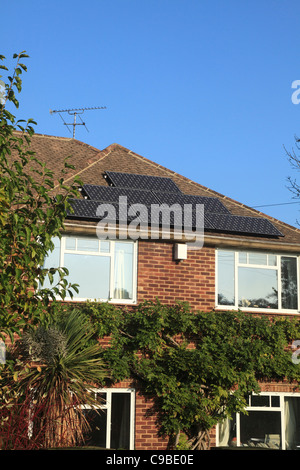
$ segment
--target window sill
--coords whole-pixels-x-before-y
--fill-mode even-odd
[[[106,303],[113,304],[132,305],[136,305],[137,301],[136,300],[116,299],[107,300],[103,299],[97,299],[79,298],[75,298],[67,297],[64,299],[60,298],[62,297],[57,297],[56,300],[59,301],[69,303],[78,303],[91,302]]]
[[[299,310],[270,309],[264,308],[243,307],[229,306],[224,305],[224,306],[217,305],[215,308],[216,311],[238,311],[254,313],[274,314],[287,315],[298,315],[300,312]]]

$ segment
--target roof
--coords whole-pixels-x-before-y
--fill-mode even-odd
[[[109,172],[165,178],[174,183],[181,194],[212,198],[220,202],[225,211],[232,216],[246,217],[246,223],[253,217],[260,223],[264,223],[275,228],[268,235],[256,233],[239,233],[234,230],[229,230],[224,220],[226,214],[218,213],[221,229],[212,231],[208,225],[205,235],[205,241],[217,244],[242,243],[249,246],[262,244],[281,248],[300,252],[300,230],[243,204],[193,181],[118,144],[113,144],[102,150],[96,148],[75,139],[36,134],[31,138],[31,149],[35,152],[38,159],[46,164],[48,168],[54,172],[54,176],[58,181],[65,157],[70,157],[69,162],[73,164],[76,170],[69,169],[65,177],[65,183],[71,183],[76,175],[80,177],[84,185],[90,185],[90,189],[99,186],[107,187],[111,184],[116,185],[108,178]],[[85,218],[84,214],[72,218],[72,223],[80,223],[84,218],[89,225],[96,223],[87,216]],[[87,195],[83,190],[83,195],[92,200],[94,196]],[[169,189],[170,194],[173,189]]]

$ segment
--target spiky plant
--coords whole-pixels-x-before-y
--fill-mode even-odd
[[[45,328],[40,327],[25,334],[20,344],[24,359],[31,364],[20,374],[18,388],[27,394],[30,390],[31,400],[29,414],[33,418],[30,427],[32,434],[39,433],[43,428],[43,438],[41,445],[45,448],[67,446],[73,446],[81,442],[88,427],[82,405],[88,405],[95,408],[100,403],[95,401],[94,394],[89,391],[91,387],[100,385],[108,374],[101,359],[98,345],[91,342],[94,331],[90,323],[77,311],[73,311],[60,320]],[[39,408],[38,417],[35,410]]]

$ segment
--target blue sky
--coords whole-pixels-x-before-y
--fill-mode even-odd
[[[49,2],[38,0],[15,0],[1,4],[0,54],[5,54],[10,65],[13,53],[26,50],[30,57],[26,62],[29,71],[23,76],[23,89],[17,114],[19,118],[32,118],[37,121],[36,132],[51,135],[72,137],[58,113],[50,114],[49,109],[56,110],[107,106],[106,109],[85,111],[81,117],[88,127],[76,126],[76,138],[100,149],[118,143],[197,182],[250,206],[264,206],[259,210],[293,225],[300,221],[300,207],[287,187],[287,176],[300,180],[300,176],[288,163],[284,147],[290,150],[294,147],[294,135],[300,135],[300,104],[292,104],[292,82],[300,79],[300,30],[299,26],[300,2],[291,0],[85,0],[53,0]],[[63,112],[64,122],[73,123],[73,117]]]

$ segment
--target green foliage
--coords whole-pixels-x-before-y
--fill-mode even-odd
[[[34,134],[34,120],[17,120],[8,108],[19,107],[17,96],[22,90],[22,72],[28,70],[22,61],[28,57],[24,52],[13,55],[17,62],[11,75],[5,65],[0,65],[6,76],[0,83],[0,339],[9,337],[12,344],[18,336],[24,334],[34,356],[30,357],[30,361],[39,358],[48,367],[31,369],[23,356],[7,354],[6,364],[0,364],[0,429],[6,429],[9,421],[9,429],[15,429],[18,424],[19,413],[14,411],[20,407],[25,408],[33,403],[28,380],[35,384],[37,393],[44,387],[43,408],[39,414],[47,409],[57,417],[55,409],[57,402],[66,407],[70,401],[64,404],[63,399],[68,398],[66,390],[72,388],[71,384],[86,391],[86,383],[90,378],[89,371],[97,378],[103,369],[95,350],[78,351],[85,345],[85,339],[90,336],[80,324],[76,326],[81,328],[80,334],[75,332],[75,324],[73,320],[73,337],[69,336],[71,331],[71,325],[66,326],[63,332],[52,325],[52,319],[56,318],[60,309],[57,297],[64,298],[72,295],[77,286],[69,284],[66,269],[60,269],[54,266],[49,269],[43,269],[45,257],[54,247],[52,237],[61,237],[67,212],[71,210],[69,198],[77,196],[77,187],[81,182],[75,178],[71,186],[65,184],[65,174],[73,167],[66,160],[58,178],[40,161],[31,149],[31,139]],[[47,437],[51,442],[55,428],[48,428]],[[27,390],[15,389],[17,384],[28,385]],[[44,288],[46,279],[50,281],[51,288]],[[55,395],[55,387],[63,393],[59,396]],[[72,377],[68,372],[68,367],[73,368]],[[5,57],[0,54],[0,62],[4,63]],[[87,367],[83,374],[83,363]],[[61,423],[60,434],[64,425]]]
[[[84,434],[88,427],[83,410],[80,405],[85,404],[95,408],[99,406],[94,394],[89,392],[89,387],[102,384],[107,373],[97,345],[90,342],[94,334],[94,329],[91,323],[76,311],[62,315],[58,315],[47,325],[29,330],[15,343],[11,353],[16,358],[14,368],[15,382],[10,382],[10,394],[18,395],[18,400],[11,401],[12,415],[7,413],[7,406],[5,416],[9,418],[9,424],[15,424],[19,416],[31,414],[32,442],[38,441],[40,448],[44,448],[76,445],[84,438]],[[6,447],[9,428],[4,423],[0,433],[0,440]],[[14,441],[13,436],[9,436],[10,441]],[[0,408],[0,423],[1,421],[1,406]]]
[[[110,347],[103,348],[102,355],[111,370],[112,378],[115,382],[132,377],[136,379],[144,393],[154,399],[153,412],[157,413],[161,433],[174,439],[179,432],[184,432],[189,438],[188,445],[198,449],[203,446],[209,430],[216,424],[234,412],[244,411],[246,404],[245,397],[252,392],[259,392],[259,380],[291,380],[300,381],[299,366],[293,363],[291,352],[288,347],[293,340],[300,337],[299,321],[279,318],[271,320],[267,317],[261,317],[240,312],[215,312],[205,313],[191,311],[187,304],[164,305],[157,301],[143,303],[131,310],[118,309],[108,304],[87,304],[83,309],[84,313],[93,319],[100,337],[110,336]]]
[[[66,278],[67,271],[56,267],[46,270],[42,268],[45,257],[53,248],[52,238],[56,236],[60,237],[66,215],[70,207],[67,199],[77,194],[78,180],[71,186],[65,186],[63,174],[71,167],[66,160],[60,180],[55,182],[53,172],[38,160],[30,148],[30,140],[34,132],[34,121],[30,119],[26,122],[16,120],[14,115],[6,109],[8,104],[18,107],[19,103],[16,97],[15,90],[19,93],[22,87],[21,74],[27,67],[20,61],[28,56],[24,52],[13,55],[17,62],[13,74],[7,76],[6,83],[1,81],[4,91],[0,100],[0,290],[0,338],[9,335],[12,341],[15,335],[31,321],[38,321],[45,307],[49,305],[49,301],[59,295],[63,299],[67,294],[71,296],[76,286],[70,286]],[[45,278],[52,282],[55,272],[58,272],[58,282],[50,289],[42,288]],[[0,56],[0,60],[4,61],[4,56]],[[3,64],[2,69],[8,71]]]

